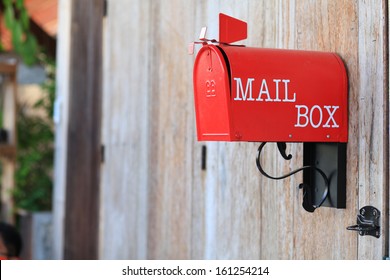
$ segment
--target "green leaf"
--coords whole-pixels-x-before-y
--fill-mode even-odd
[[[37,62],[38,44],[36,39],[33,35],[29,34],[28,34],[24,43],[24,62],[29,66],[34,64]]]
[[[12,4],[12,0],[3,0],[4,5],[7,6],[11,6]]]
[[[29,16],[26,10],[24,8],[20,13],[20,21],[22,25],[23,29],[24,30],[28,30],[29,28]]]
[[[12,30],[11,28],[12,33],[13,41],[14,42],[18,44],[21,44],[22,42],[22,38],[23,32],[22,27],[20,23],[21,22],[15,21]]]
[[[24,7],[24,0],[17,0],[15,4],[16,4],[16,7],[20,10],[22,10]]]
[[[13,6],[6,6],[4,14],[5,22],[5,24],[8,29],[12,29],[15,22],[15,18],[14,11],[12,7]]]

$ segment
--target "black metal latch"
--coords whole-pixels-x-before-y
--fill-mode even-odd
[[[357,225],[355,225],[347,227],[347,230],[351,230],[358,231],[361,236],[368,235],[378,238],[380,237],[380,212],[377,208],[370,206],[366,206],[362,208],[361,208],[357,217]]]

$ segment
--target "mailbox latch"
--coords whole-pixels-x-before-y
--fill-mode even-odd
[[[366,206],[362,208],[361,208],[357,217],[357,224],[352,226],[347,227],[347,231],[348,230],[358,231],[361,236],[368,235],[378,238],[380,237],[380,211],[376,208],[372,206]]]

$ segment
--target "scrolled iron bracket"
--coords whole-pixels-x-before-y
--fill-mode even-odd
[[[291,176],[297,173],[306,169],[311,169],[317,171],[321,175],[324,180],[325,185],[325,189],[321,199],[318,204],[313,204],[313,199],[311,193],[311,189],[312,187],[307,184],[303,183],[299,185],[299,189],[303,189],[303,201],[302,205],[305,210],[309,212],[313,212],[322,205],[328,196],[329,191],[329,187],[330,181],[325,173],[320,169],[314,166],[308,165],[294,170],[287,174],[280,176],[272,176],[265,172],[261,164],[261,154],[263,149],[267,142],[262,142],[259,147],[256,159],[256,163],[257,167],[261,174],[270,179],[277,180],[281,180]],[[286,152],[286,142],[278,142],[277,145],[279,151],[282,157],[286,160],[290,160],[293,156],[291,154],[287,155]]]

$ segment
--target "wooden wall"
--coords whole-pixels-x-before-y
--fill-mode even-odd
[[[388,127],[388,13],[386,1],[329,1],[277,0],[250,1],[108,0],[108,12],[104,24],[103,47],[103,87],[102,140],[105,152],[101,172],[99,243],[99,256],[103,259],[372,259],[379,259],[388,254],[388,191],[389,146]],[[313,213],[306,213],[301,206],[301,192],[296,188],[301,181],[301,174],[282,181],[272,181],[260,175],[256,168],[255,159],[258,143],[230,143],[214,142],[200,143],[196,141],[192,83],[192,72],[195,56],[187,56],[187,44],[196,39],[202,26],[209,26],[208,37],[217,38],[218,12],[223,12],[248,22],[248,38],[244,43],[249,46],[338,52],[348,68],[349,84],[349,135],[347,167],[347,210],[322,208]],[[365,205],[375,206],[382,211],[382,238],[359,237],[356,232],[347,231],[346,227],[355,223],[358,210]],[[288,149],[294,157],[290,164],[282,159],[273,145],[266,146],[267,170],[272,174],[281,174],[302,164],[302,144],[289,144]],[[206,170],[201,169],[202,146],[207,147]]]

